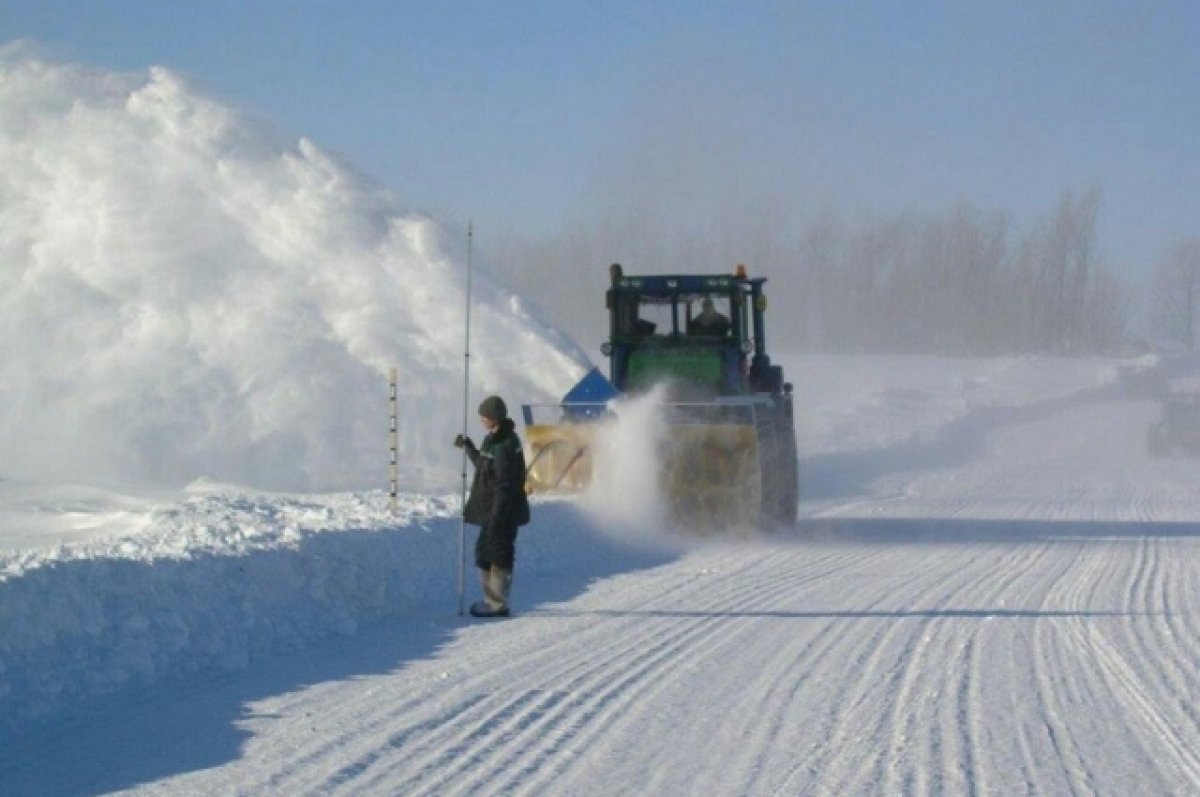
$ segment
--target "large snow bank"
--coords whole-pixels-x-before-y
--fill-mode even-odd
[[[21,47],[0,48],[0,351],[0,447],[4,477],[111,485],[184,485],[199,477],[282,490],[364,489],[384,483],[386,476],[387,375],[399,367],[402,478],[429,484],[453,478],[453,463],[435,456],[460,424],[466,270],[462,233],[449,233],[346,168],[309,140],[282,141],[262,125],[202,94],[166,68],[118,75],[42,60]],[[556,400],[582,374],[584,358],[570,341],[537,321],[519,299],[497,289],[477,273],[472,350],[475,402],[491,391],[518,401]]]
[[[184,677],[194,672],[239,670],[258,655],[296,650],[331,636],[352,634],[362,625],[419,611],[453,612],[457,599],[460,521],[458,496],[404,496],[394,512],[385,493],[290,496],[205,489],[180,504],[154,511],[145,530],[135,535],[0,555],[0,733],[69,704],[131,686]],[[521,531],[519,572],[522,581],[546,572],[599,573],[598,568],[618,569],[651,550],[607,543],[568,502],[540,502],[535,508],[537,523]],[[474,592],[474,574],[467,550],[468,588]]]

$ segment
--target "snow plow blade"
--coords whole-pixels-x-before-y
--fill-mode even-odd
[[[727,418],[718,423],[689,421],[686,417],[666,422],[663,438],[655,445],[660,493],[669,508],[672,519],[679,526],[702,533],[759,524],[762,501],[762,474],[758,436],[751,412],[745,422],[732,422]],[[613,425],[621,421],[611,416],[594,420],[565,421],[555,424],[529,424],[525,431],[530,451],[526,487],[529,493],[576,493],[586,490],[598,469],[611,465],[600,460],[608,455],[603,440],[613,435]]]
[[[527,466],[526,489],[528,493],[562,492],[571,493],[583,491],[591,481],[592,471],[592,447],[601,422],[588,423],[570,423],[559,425],[530,425],[525,429],[531,455]]]

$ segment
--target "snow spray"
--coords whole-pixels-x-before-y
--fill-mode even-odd
[[[400,368],[398,477],[401,489],[441,489],[454,483],[458,338],[447,330],[462,329],[466,277],[460,240],[306,139],[289,139],[196,90],[184,78],[166,69],[117,74],[48,62],[25,50],[0,45],[0,355],[0,452],[22,452],[0,463],[4,477],[95,484],[181,486],[200,478],[264,489],[321,492],[379,485],[380,420],[387,408],[379,385],[392,366]],[[472,379],[532,402],[557,397],[586,371],[584,354],[560,333],[534,318],[519,299],[477,273],[474,286]]]
[[[662,535],[668,519],[667,504],[659,481],[662,453],[668,431],[663,415],[663,391],[657,388],[643,397],[610,401],[609,409],[615,417],[609,429],[595,437],[592,480],[582,499],[582,504],[604,529],[622,537],[646,540]]]

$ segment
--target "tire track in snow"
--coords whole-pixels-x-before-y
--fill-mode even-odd
[[[484,698],[478,697],[463,705],[456,703],[446,705],[446,689],[457,689],[464,694],[469,694],[474,681],[470,678],[463,683],[445,682],[443,688],[397,705],[390,700],[382,700],[335,706],[337,714],[326,718],[325,726],[346,727],[343,733],[326,733],[314,739],[312,745],[294,751],[292,758],[278,767],[279,773],[268,782],[269,793],[293,792],[310,788],[297,780],[298,774],[329,767],[323,761],[348,759],[328,778],[322,788],[330,788],[355,781],[398,749],[407,748],[430,733],[470,720]],[[509,658],[496,668],[497,674],[518,673],[524,665],[522,658]],[[689,587],[691,579],[682,578],[664,588],[665,595]],[[390,729],[405,726],[413,716],[420,716],[424,712],[429,718],[399,732]],[[484,630],[465,626],[462,633]]]
[[[317,740],[318,746],[279,769],[285,772],[309,772],[322,769],[320,761],[345,759],[350,750],[357,749],[317,791],[345,787],[354,783],[402,749],[407,750],[414,745],[465,723],[476,722],[476,716],[503,709],[485,703],[487,697],[477,697],[462,705],[456,697],[447,701],[448,689],[464,695],[476,694],[479,678],[469,676],[465,682],[445,684],[443,688],[424,696],[400,709],[389,701],[377,701],[368,705],[340,706],[339,711],[353,715],[355,721],[347,733]],[[494,669],[497,677],[520,672],[526,664],[523,658],[511,657]],[[281,781],[273,781],[271,786],[293,791],[309,788],[302,783],[295,783],[286,773]],[[687,586],[686,579],[667,588],[667,593]],[[486,629],[465,627],[463,633],[483,633]],[[412,717],[428,716],[414,723]],[[569,645],[569,641],[563,639],[560,644]]]
[[[655,663],[672,654],[694,634],[694,627],[659,619],[648,628],[641,628],[619,646],[609,645],[604,658],[599,661],[585,653],[574,660],[575,672],[558,670],[542,679],[556,684],[549,692],[554,695],[579,693],[583,697],[570,698],[570,709],[577,712],[590,695],[601,701],[607,700]],[[485,730],[474,736],[452,740],[430,740],[434,750],[452,744],[451,753],[441,752],[423,768],[427,771],[439,771],[440,780],[427,786],[435,791],[443,781],[453,781],[460,770],[482,766],[482,753],[468,757],[466,765],[456,766],[448,762],[463,760],[462,748],[485,748],[493,735]],[[498,712],[488,711],[479,719],[479,727],[485,729]],[[593,679],[607,682],[603,690],[594,690],[589,683]],[[607,675],[620,668],[627,672],[615,681]],[[667,627],[672,632],[666,636],[659,632]],[[544,718],[558,715],[543,712]]]
[[[1198,568],[1183,569],[1194,557],[1188,556],[1188,548],[1195,548],[1196,542],[1177,540],[1157,540],[1157,546],[1166,550],[1156,553],[1157,575],[1153,597],[1146,609],[1152,622],[1147,625],[1151,634],[1136,634],[1137,647],[1146,666],[1156,661],[1161,665],[1157,668],[1166,679],[1164,698],[1169,700],[1181,711],[1192,726],[1200,728],[1200,709],[1196,705],[1200,695],[1196,663],[1200,658],[1200,637],[1187,621],[1194,616],[1186,607],[1196,605],[1196,593],[1186,575],[1197,572]],[[1143,624],[1136,624],[1131,627],[1136,632],[1142,629]]]
[[[406,717],[421,709],[424,702],[423,698],[415,698],[395,704],[388,700],[373,701],[364,709],[362,701],[356,701],[352,706],[342,705],[337,707],[339,716],[327,717],[326,721],[346,729],[339,733],[324,733],[314,739],[315,746],[296,749],[286,763],[282,762],[264,784],[265,794],[308,793],[311,787],[304,782],[296,782],[296,775],[324,769],[321,763],[327,759],[340,757],[338,753],[348,747],[369,745],[352,763],[345,764],[326,785],[331,787],[345,781],[351,781],[358,775],[368,770],[382,757],[382,751],[372,740],[387,734],[387,730],[401,717]],[[462,713],[471,709],[483,700],[483,696],[475,696],[433,715],[407,731],[418,734],[425,730],[456,722]],[[394,748],[403,745],[403,740],[393,735],[388,741],[387,747]],[[345,713],[357,719],[354,723],[339,721]]]
[[[801,553],[793,551],[789,556],[790,561],[779,562],[777,556],[769,555],[746,569],[753,578],[749,583],[742,579],[732,579],[729,584],[734,587],[716,607],[719,612],[739,613],[747,609],[758,611],[775,603],[780,595],[789,594],[797,588],[797,580],[790,562],[803,558]],[[719,620],[713,625],[714,631],[697,637],[702,644],[689,644],[685,656],[674,658],[675,666],[694,667],[714,651],[719,650],[734,636],[740,636],[753,621],[747,618],[736,618],[732,620]],[[636,695],[638,705],[651,704],[658,691],[671,685],[675,681],[664,672],[656,672],[653,677],[641,675],[640,679],[648,688]],[[580,734],[578,743],[586,747],[602,733],[608,735],[608,724],[619,725],[625,717],[638,713],[625,710],[612,711],[611,723],[593,724]],[[777,568],[777,573],[761,572],[764,561]],[[529,785],[529,793],[538,793],[539,782],[536,778]],[[824,573],[800,580],[801,583],[810,579],[825,577]],[[553,777],[555,773],[545,772],[543,777]],[[532,771],[523,774],[533,775]]]
[[[924,682],[922,671],[929,659],[927,651],[940,641],[942,621],[931,614],[907,624],[896,624],[894,632],[880,648],[885,651],[893,640],[901,646],[889,654],[895,663],[882,692],[887,704],[880,706],[872,736],[881,742],[868,765],[864,760],[843,786],[850,793],[861,793],[883,784],[885,790],[896,784],[896,765],[911,761],[911,756],[936,752],[936,739],[919,737],[917,731],[932,724],[931,710],[936,706],[928,697],[938,694],[943,685],[937,682],[931,689]],[[929,606],[928,612],[935,612],[949,605],[971,605],[962,601],[965,589],[978,582],[977,566],[990,560],[990,552],[975,551],[969,563],[950,578],[936,582],[913,605]],[[926,766],[910,768],[907,776],[896,786],[907,792],[929,790],[928,778],[937,775]],[[926,754],[924,761],[937,760]]]
[[[989,630],[998,629],[996,636],[1003,641],[1020,630],[1021,617],[1010,617],[998,623],[981,616],[975,623],[948,622],[936,616],[923,620],[919,628],[907,630],[908,640],[893,658],[906,664],[891,674],[891,689],[881,689],[886,704],[866,716],[875,722],[862,733],[863,738],[890,740],[888,752],[846,761],[846,772],[831,771],[822,764],[824,778],[808,785],[786,781],[777,793],[794,792],[832,794],[873,792],[908,793],[949,788],[942,778],[959,778],[952,791],[972,790],[985,780],[990,759],[982,748],[976,726],[983,722],[983,707],[971,704],[973,692],[977,702],[984,685],[971,675]],[[936,583],[921,596],[902,596],[908,605],[921,605],[940,589],[943,595],[931,612],[939,611],[937,607],[981,605],[988,608],[1006,604],[1031,605],[1030,599],[1014,595],[1014,584],[1028,583],[1023,594],[1039,595],[1046,578],[1041,562],[1048,556],[1045,545],[1014,550],[995,548],[971,567],[953,563],[955,576]],[[856,726],[861,723],[849,709],[842,720]],[[933,709],[926,709],[931,694],[941,695]],[[930,772],[929,762],[940,760],[942,769]],[[1008,573],[997,583],[994,573]],[[837,751],[842,745],[834,741],[830,750]]]
[[[674,792],[696,793],[716,790],[725,793],[766,794],[777,786],[779,771],[792,771],[798,752],[793,744],[782,744],[798,723],[807,726],[811,706],[807,702],[814,683],[829,678],[828,661],[843,659],[835,651],[845,643],[847,621],[853,623],[868,615],[887,599],[886,586],[878,585],[875,599],[864,599],[865,607],[826,614],[819,610],[802,613],[806,636],[783,636],[762,627],[751,629],[731,654],[734,658],[758,662],[752,682],[734,681],[727,690],[716,689],[717,694],[736,693],[739,697],[722,712],[721,732],[726,738],[735,739],[706,758],[712,765],[693,774],[694,788],[682,788],[676,782]],[[889,553],[885,548],[872,553],[861,548],[855,552],[855,575],[869,569],[875,561],[888,562]],[[816,594],[805,605],[829,605]],[[835,665],[833,669],[840,684],[845,670]],[[734,675],[744,674],[745,669],[733,668]],[[793,595],[788,597],[795,602],[799,596]],[[746,688],[756,690],[748,696]],[[718,669],[716,680],[724,673]],[[777,700],[773,695],[787,695]]]
[[[1027,637],[1023,626],[1030,620],[1022,615],[1009,617],[1010,622],[997,623],[994,618],[987,618],[970,631],[959,677],[955,720],[963,745],[963,761],[959,766],[964,784],[972,794],[982,794],[1011,792],[1014,788],[1005,762],[996,760],[996,741],[1006,733],[989,731],[993,723],[984,691],[994,682],[992,662],[1004,659],[993,655],[993,650],[1004,651],[1013,649],[1013,640]],[[1029,548],[1025,561],[1013,562],[1006,573],[1000,567],[1000,580],[987,598],[988,605],[1027,607],[1039,605],[1049,583],[1053,583],[1062,573],[1050,570],[1052,546],[1042,543]],[[1022,785],[1028,787],[1031,780],[1027,777]]]
[[[744,578],[730,580],[732,590],[718,606],[717,613],[728,612],[735,614],[748,610],[754,615],[767,611],[785,597],[793,595],[811,581],[827,578],[833,570],[826,568],[821,572],[799,577],[793,563],[799,562],[810,568],[806,553],[792,549],[782,560],[775,552],[765,555],[745,569],[745,574],[751,577],[749,581]],[[676,666],[694,668],[731,645],[734,638],[741,639],[762,621],[752,617],[719,620],[714,632],[699,638],[704,644],[690,645],[685,656],[677,659]],[[611,732],[620,737],[619,728],[627,721],[637,721],[639,711],[615,711],[610,724],[590,726],[577,740],[581,745],[588,746],[603,734],[607,736]],[[676,679],[657,672],[656,677],[646,680],[650,688],[638,695],[638,705],[652,705],[659,692],[670,687]],[[844,561],[833,569],[840,570],[853,565],[857,559],[841,557]],[[539,778],[530,783],[528,793],[539,793]],[[542,776],[547,778],[563,774],[546,772]],[[688,599],[688,605],[694,605],[695,601]],[[646,788],[653,790],[653,781]]]
[[[871,715],[871,704],[877,690],[874,676],[885,656],[883,641],[896,634],[898,623],[894,622],[875,622],[874,627],[865,638],[842,633],[836,635],[837,645],[825,650],[813,665],[813,669],[822,669],[826,660],[848,662],[843,670],[860,674],[854,679],[842,679],[836,693],[828,703],[834,711],[827,719],[828,729],[819,734],[824,741],[817,751],[817,760],[806,764],[802,762],[791,765],[780,782],[774,785],[771,793],[779,797],[794,793],[839,794],[841,788],[839,783],[852,776],[833,766],[833,762],[846,759],[841,751],[847,748],[861,749],[864,736],[859,714]],[[877,609],[894,596],[885,592],[866,604],[865,612],[886,611]],[[793,782],[802,774],[804,768],[817,780],[802,786],[794,786]],[[904,587],[923,581],[928,575],[919,573],[903,583]],[[843,620],[828,623],[832,632],[844,630],[847,623]],[[858,767],[864,762],[845,762],[847,766]]]
[[[1043,716],[1052,745],[1066,765],[1071,790],[1095,793],[1100,782],[1119,793],[1149,792],[1168,793],[1193,790],[1200,779],[1200,761],[1190,750],[1199,734],[1194,718],[1178,710],[1178,698],[1164,682],[1163,650],[1151,649],[1133,657],[1141,629],[1161,622],[1152,612],[1163,543],[1159,538],[1137,540],[1122,539],[1082,543],[1078,555],[1081,562],[1047,599],[1077,615],[1038,629],[1034,658]],[[1113,748],[1098,743],[1118,732],[1131,743]],[[1110,610],[1111,616],[1094,616],[1098,608],[1115,600],[1119,604]],[[1118,588],[1105,592],[1106,584]]]
[[[771,598],[772,603],[758,602],[758,612],[768,615],[746,623],[720,647],[709,647],[703,655],[690,658],[698,670],[705,664],[706,714],[716,713],[722,720],[716,729],[723,738],[737,740],[700,759],[709,766],[696,766],[681,783],[679,774],[660,771],[644,784],[648,793],[767,793],[762,780],[770,774],[775,757],[786,756],[777,768],[787,767],[796,755],[793,747],[780,748],[780,737],[796,724],[797,706],[810,687],[814,675],[821,673],[814,662],[824,662],[826,652],[841,642],[844,618],[824,616],[821,611],[791,610],[787,607],[810,607],[815,599],[807,596],[807,583],[836,578],[836,570],[802,579],[791,571],[791,562],[777,564],[785,587]],[[852,549],[842,557],[855,571],[887,558],[887,552]],[[754,680],[744,681],[744,670],[735,667],[730,671],[723,663],[729,659],[756,661]],[[681,734],[679,742],[698,748],[712,743],[702,731],[691,730],[693,740]],[[774,623],[800,621],[799,631],[778,632]],[[612,730],[620,732],[629,724],[636,725],[637,717],[627,715]],[[780,607],[780,617],[770,617],[772,604]]]
[[[1137,544],[1112,538],[950,546],[914,545],[798,546],[796,550],[697,554],[656,571],[650,595],[640,575],[606,580],[577,600],[528,617],[541,625],[537,650],[495,643],[520,625],[463,628],[452,661],[416,661],[328,719],[338,741],[310,746],[303,767],[293,767],[295,748],[277,743],[271,756],[272,788],[238,782],[244,792],[330,794],[618,793],[632,782],[662,793],[829,794],[942,792],[965,793],[1118,793],[1132,772],[1151,793],[1192,793],[1186,749],[1200,737],[1178,691],[1191,685],[1182,656],[1196,644],[1191,614],[1161,613],[1195,598],[1196,571],[1178,549],[1195,541],[1165,538]],[[1115,762],[1104,761],[1114,731],[1153,742],[1167,732],[1178,738],[1158,751],[1116,750]],[[718,717],[716,725],[689,727],[681,693],[702,684],[715,692],[690,710],[701,720]],[[1004,605],[1029,608],[1032,617],[963,617]],[[665,767],[654,768],[655,745],[678,743],[692,752],[667,754]],[[756,661],[755,677],[729,698],[720,695],[749,669],[744,662]],[[429,674],[447,667],[469,670],[436,686]],[[1176,645],[1159,638],[1173,622],[1187,632]],[[1157,726],[1149,713],[1166,703],[1170,707]],[[878,659],[869,684],[863,680],[872,652]],[[725,660],[733,667],[729,679],[717,677]],[[642,734],[669,726],[676,735]],[[605,783],[605,770],[622,773]]]
[[[1096,657],[1099,677],[1118,706],[1124,709],[1121,719],[1132,725],[1129,736],[1143,748],[1146,760],[1163,776],[1164,784],[1176,783],[1182,778],[1193,788],[1200,786],[1200,757],[1184,739],[1196,739],[1200,734],[1191,700],[1181,704],[1179,698],[1177,672],[1173,667],[1164,667],[1165,655],[1170,652],[1163,634],[1155,634],[1147,647],[1141,628],[1146,627],[1152,632],[1162,624],[1163,560],[1162,539],[1147,539],[1138,546],[1139,573],[1133,582],[1137,587],[1127,594],[1129,616],[1116,625],[1111,636],[1092,626],[1076,625],[1072,630],[1076,644]],[[1186,694],[1196,697],[1195,678],[1184,687]],[[1141,665],[1122,654],[1122,650],[1137,653]],[[1146,749],[1144,742],[1151,739],[1157,742],[1154,749]],[[1114,643],[1112,637],[1125,637],[1121,644]]]
[[[789,771],[798,751],[790,747],[780,748],[779,741],[796,721],[795,716],[806,717],[806,699],[814,684],[827,677],[829,660],[837,658],[836,649],[845,643],[845,618],[824,618],[812,630],[812,636],[795,644],[770,644],[771,654],[760,672],[772,672],[772,677],[764,682],[762,674],[752,685],[759,688],[753,708],[744,712],[745,718],[734,736],[740,741],[728,754],[734,760],[722,759],[719,765],[731,784],[736,784],[740,793],[763,794],[771,792],[777,785],[773,772],[777,770]],[[867,614],[877,610],[888,599],[887,588],[881,588],[873,599],[866,598],[857,612]],[[868,569],[874,560],[886,560],[887,550],[881,550],[856,562],[856,570]],[[776,764],[774,759],[781,756],[786,759]]]
[[[1155,734],[1132,736],[1144,752],[1144,756],[1164,777],[1164,782],[1178,781],[1181,775],[1194,787],[1200,786],[1200,757],[1182,739],[1200,737],[1195,705],[1198,694],[1194,661],[1184,659],[1183,669],[1173,664],[1178,652],[1169,629],[1168,569],[1173,558],[1166,551],[1176,546],[1170,539],[1148,538],[1139,545],[1139,561],[1143,563],[1140,587],[1129,595],[1128,616],[1113,625],[1110,635],[1095,627],[1075,629],[1081,645],[1097,652],[1104,667],[1100,672],[1117,703],[1125,707],[1129,720],[1141,719],[1143,728],[1149,727]],[[1151,750],[1144,743],[1154,738],[1160,742]]]
[[[708,616],[681,623],[678,617],[666,616],[652,623],[640,617],[624,622],[616,645],[609,639],[606,655],[597,660],[594,645],[569,642],[577,651],[565,667],[550,668],[540,680],[557,684],[540,700],[525,704],[523,695],[481,706],[477,717],[463,718],[479,731],[453,737],[446,733],[433,736],[423,745],[430,753],[421,763],[405,762],[404,769],[416,768],[416,775],[404,784],[406,793],[413,793],[409,787],[436,791],[463,778],[467,769],[511,771],[510,759],[519,752],[524,757],[530,753],[527,738],[543,738],[542,747],[552,752],[599,719],[621,714],[640,693],[667,678],[663,677],[670,667],[695,656],[696,640],[709,637],[708,645],[721,641],[712,630],[737,624],[716,623]],[[796,572],[789,564],[768,580],[753,572],[767,555],[760,554],[719,583],[728,587],[710,603],[701,603],[707,613],[735,612],[760,606],[778,593],[796,589]],[[826,578],[830,570],[852,566],[854,559],[841,556],[842,561],[812,573],[808,580]],[[682,596],[686,603],[695,605],[692,593],[711,588],[711,584],[690,579],[691,585]],[[611,623],[600,623],[594,634],[611,637],[614,630]],[[509,718],[497,729],[487,730],[497,716]],[[435,782],[422,783],[430,772],[440,773]],[[807,554],[801,550],[792,553],[792,560],[804,559]],[[493,752],[464,755],[465,750],[489,750]],[[487,774],[472,775],[478,781],[488,783]],[[756,576],[748,581],[738,576],[747,571]],[[448,756],[443,751],[448,745],[454,752]],[[810,570],[819,565],[807,561]]]
[[[794,604],[812,582],[823,580],[844,569],[859,565],[862,560],[861,556],[840,555],[834,560],[837,566],[823,568],[820,572],[805,572],[812,569],[809,552],[790,549],[784,559],[773,553],[756,565],[756,570],[768,562],[771,568],[766,572],[749,572],[755,581],[771,588],[745,591],[734,611],[748,610],[752,616],[722,621],[728,624],[727,633],[709,635],[704,640],[704,645],[689,649],[684,666],[696,670],[713,660],[721,660],[727,651],[736,656],[747,655],[748,649],[761,647],[762,622],[769,621],[775,606]],[[621,736],[623,729],[640,721],[642,711],[614,715],[611,727],[592,727],[578,740],[585,746],[594,742],[601,733]],[[550,785],[547,780],[567,772],[546,771],[532,781],[525,793],[537,794]],[[640,697],[644,700],[658,697],[659,693],[674,686],[674,678],[658,678],[652,688]],[[723,690],[714,685],[710,699],[717,699],[736,690]],[[748,698],[743,687],[737,690],[739,708]],[[729,762],[722,757],[720,768],[724,777],[728,778]],[[776,635],[767,647],[778,652],[780,640]],[[770,692],[772,681],[756,682],[752,686],[763,686]],[[704,769],[697,768],[695,778],[704,780]],[[652,781],[645,785],[651,791],[656,790]],[[802,563],[804,568],[796,569],[795,563]],[[757,718],[763,715],[752,712]]]
[[[931,790],[941,793],[972,794],[987,793],[980,782],[986,782],[983,753],[977,732],[979,705],[976,699],[980,682],[977,677],[981,640],[993,626],[994,616],[980,616],[975,623],[939,623],[929,630],[938,634],[925,657],[925,663],[915,674],[914,684],[925,681],[925,689],[913,689],[914,699],[920,702],[922,693],[936,695],[924,740],[929,749],[929,760],[941,762]],[[1011,562],[1000,556],[990,570],[1001,575],[999,581],[982,577],[954,597],[954,605],[994,607],[1005,604],[1014,584],[1040,557],[1044,550],[1017,550]],[[914,725],[912,711],[902,716],[910,723],[906,733],[920,738],[921,727]]]
[[[1062,632],[1061,624],[1041,623],[1035,625],[1032,661],[1036,686],[1039,697],[1042,736],[1063,767],[1062,775],[1067,783],[1053,787],[1058,791],[1066,790],[1073,794],[1084,793],[1097,794],[1094,777],[1087,764],[1071,722],[1068,701],[1074,691],[1073,676],[1076,664],[1057,641]],[[1068,611],[1088,603],[1072,598],[1079,589],[1096,579],[1083,577],[1096,572],[1097,564],[1089,554],[1087,544],[1076,544],[1075,558],[1048,592],[1042,606],[1049,608],[1061,608]],[[1030,751],[1031,757],[1026,763],[1028,769],[1038,773],[1043,783],[1049,775],[1045,770],[1045,760],[1038,754],[1043,745]],[[1073,703],[1080,705],[1084,699],[1075,694]],[[1086,568],[1082,576],[1074,571],[1081,567]],[[1064,597],[1056,599],[1055,592],[1062,590]],[[1067,676],[1055,678],[1055,674]]]
[[[927,642],[920,632],[928,629],[935,618],[909,617],[910,612],[935,611],[979,579],[975,568],[986,555],[976,547],[950,548],[956,552],[970,552],[969,561],[948,575],[940,569],[922,569],[904,584],[905,590],[897,590],[895,584],[878,601],[902,602],[907,609],[897,611],[897,618],[889,622],[879,622],[869,637],[846,635],[846,642],[856,647],[839,658],[855,662],[845,670],[861,674],[856,679],[843,679],[843,691],[831,701],[836,707],[831,729],[820,736],[828,741],[817,761],[808,768],[817,776],[813,783],[794,783],[803,765],[795,765],[773,792],[778,795],[794,793],[844,794],[875,790],[884,775],[887,753],[872,747],[859,759],[850,759],[841,753],[846,747],[863,751],[862,738],[888,739],[895,743],[898,721],[894,718],[911,706],[907,694],[911,690],[915,671],[911,669]],[[935,606],[930,609],[916,609],[931,603]],[[896,551],[909,557],[902,546]],[[844,767],[835,766],[836,761],[844,761]],[[863,727],[871,722],[875,728]]]
[[[1047,733],[1043,692],[1038,666],[1035,639],[1040,626],[1055,621],[1055,617],[1035,616],[1006,635],[999,635],[995,644],[1004,652],[993,659],[1006,665],[1006,690],[996,698],[1010,707],[1006,717],[1012,722],[1011,743],[1003,727],[990,734],[993,744],[986,757],[978,756],[991,770],[982,773],[981,778],[998,785],[1000,793],[1059,793],[1068,791],[1066,768],[1057,772],[1048,771],[1045,750],[1053,749],[1052,734]],[[1044,558],[1050,566],[1043,570],[1031,567],[1032,581],[1021,604],[1045,612],[1054,610],[1047,608],[1047,597],[1076,565],[1076,559],[1062,556],[1063,545],[1048,541],[1041,546]],[[1000,751],[995,749],[1011,745],[1015,749]],[[1015,770],[1020,773],[1019,779],[1009,776]],[[1060,782],[1056,774],[1063,776]]]
[[[951,782],[938,784],[938,791],[969,794],[1011,793],[1004,765],[995,761],[995,746],[988,743],[987,719],[991,718],[984,695],[985,683],[983,664],[992,647],[1009,648],[1013,637],[1022,636],[1025,619],[1018,609],[1014,615],[980,617],[979,622],[971,625],[957,624],[946,629],[946,649],[954,655],[942,659],[955,661],[950,670],[955,688],[945,690],[954,697],[941,704],[940,720],[933,725],[934,732],[948,740],[938,746],[942,752],[942,774]],[[1031,606],[1046,590],[1045,564],[1050,558],[1051,546],[1046,544],[1017,543],[1012,557],[998,556],[990,578],[981,578],[968,598],[974,603],[990,607]],[[1051,582],[1060,574],[1051,575]]]
[[[1036,572],[1036,564],[1045,554],[1044,547],[1017,546],[1004,548],[988,546],[982,559],[981,573],[973,571],[941,599],[940,606],[982,607],[975,622],[945,622],[943,618],[928,618],[917,633],[917,641],[908,652],[902,678],[890,711],[889,725],[878,730],[888,738],[887,769],[883,774],[884,788],[888,793],[933,792],[973,793],[973,780],[983,761],[971,731],[974,719],[969,701],[972,685],[970,661],[978,652],[979,639],[991,626],[992,619],[983,613],[1010,601],[1013,586],[1026,572]],[[937,761],[940,766],[932,769],[927,763]]]

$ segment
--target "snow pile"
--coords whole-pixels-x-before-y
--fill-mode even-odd
[[[210,487],[178,505],[155,510],[140,534],[0,556],[0,733],[78,701],[127,687],[184,677],[198,671],[238,671],[259,655],[296,650],[331,636],[354,634],[361,625],[436,606],[449,613],[456,606],[460,531],[458,496],[407,495],[395,512],[383,492],[313,496],[254,494]],[[521,532],[520,578],[561,570],[585,573],[603,559],[627,554],[606,544],[569,504],[550,502],[535,506],[538,523]]]
[[[135,537],[14,556],[0,562],[0,713],[8,726],[94,694],[104,694],[130,683],[147,683],[202,670],[242,668],[253,654],[267,650],[292,649],[328,635],[352,633],[358,623],[404,604],[406,599],[432,591],[436,572],[449,581],[451,509],[438,500],[407,508],[404,517],[390,518],[382,497],[315,499],[223,495],[194,498],[177,507],[155,513],[147,531]]]
[[[454,476],[454,458],[438,458],[460,423],[466,273],[462,242],[341,165],[308,140],[285,143],[253,121],[196,91],[168,69],[115,75],[41,60],[21,47],[0,48],[0,350],[0,444],[5,478],[97,484],[182,486],[199,477],[282,490],[362,489],[385,483],[388,369],[399,368],[401,464],[405,481],[431,484]],[[572,343],[534,319],[522,303],[476,276],[472,367],[477,400],[493,391],[516,401],[555,400],[582,374],[584,359]]]

